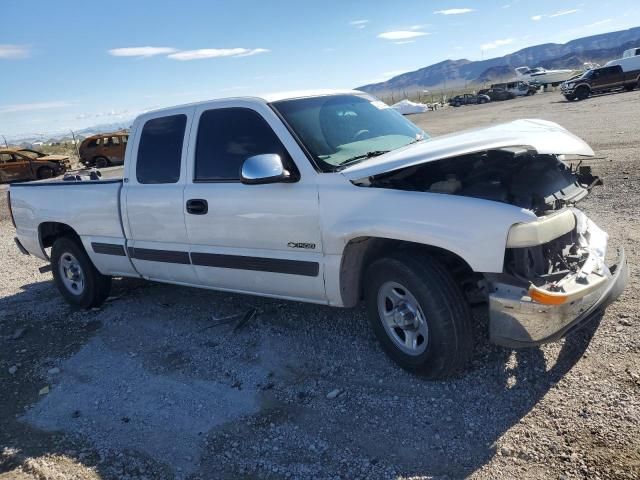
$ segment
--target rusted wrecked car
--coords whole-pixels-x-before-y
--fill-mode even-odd
[[[44,153],[29,149],[19,148],[5,148],[0,150],[0,182],[9,182],[27,180],[45,179],[60,175],[66,172],[70,167],[70,161],[68,156],[60,155],[48,155]]]
[[[80,162],[87,167],[92,167],[103,168],[115,165],[120,165],[124,163],[124,157],[129,134],[125,131],[118,131],[118,132],[98,134],[88,137],[81,143],[79,150]]]

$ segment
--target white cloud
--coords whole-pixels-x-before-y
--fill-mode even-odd
[[[535,21],[539,21],[545,17],[549,18],[553,18],[571,14],[581,11],[578,9],[570,9],[568,10],[561,10],[554,13],[553,14],[543,15],[542,14],[533,16],[532,15],[531,20]]]
[[[406,28],[406,30],[416,31],[417,30],[423,30],[428,27],[432,25],[430,24],[415,24],[417,25],[412,25]]]
[[[593,23],[586,25],[581,28],[583,28],[588,29],[586,28],[591,28],[605,24],[609,23],[613,21],[612,19],[605,19],[603,20],[597,21]]]
[[[120,57],[138,57],[143,58],[168,54],[178,51],[174,48],[170,47],[157,47],[145,46],[143,47],[131,47],[111,49],[107,51],[110,55]]]
[[[412,39],[423,36],[428,35],[428,33],[424,32],[409,30],[402,30],[396,31],[384,32],[378,35],[378,38],[389,40],[407,40]]]
[[[350,25],[358,29],[362,29],[366,27],[369,22],[370,24],[370,20],[366,19],[359,19],[361,20],[356,20],[349,22],[349,26]]]
[[[13,113],[35,111],[52,109],[63,108],[67,107],[71,105],[69,102],[61,101],[50,101],[52,102],[31,103],[0,106],[0,113]]]
[[[168,55],[168,58],[175,60],[184,61],[213,58],[228,57],[246,57],[268,52],[268,49],[260,48],[251,49],[243,48],[228,48],[226,49],[203,49],[180,51]]]
[[[511,44],[514,40],[515,39],[499,39],[501,40],[496,40],[492,42],[484,44],[481,45],[481,50],[488,50]]]
[[[26,46],[20,45],[4,44],[0,44],[0,59],[20,59],[29,57],[30,52]]]
[[[470,13],[476,10],[469,8],[453,8],[455,9],[450,9],[434,11],[433,13],[435,14],[448,15],[454,15]]]
[[[399,41],[393,42],[394,44],[399,45],[403,45],[408,44],[415,43],[415,40],[406,40],[404,41]]]
[[[552,18],[566,15],[575,13],[579,11],[579,9],[571,9],[569,10],[565,10],[559,11],[553,14],[549,15],[549,18]]]

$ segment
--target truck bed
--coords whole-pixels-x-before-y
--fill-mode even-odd
[[[45,222],[61,223],[70,227],[79,235],[84,242],[100,237],[120,241],[124,238],[120,215],[120,191],[122,187],[122,169],[113,168],[114,172],[105,172],[100,180],[65,181],[57,179],[16,184],[10,185],[10,198],[18,239],[28,252],[40,258],[46,259],[47,255],[42,246],[40,233],[41,225]]]

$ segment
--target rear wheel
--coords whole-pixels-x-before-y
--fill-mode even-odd
[[[377,260],[367,268],[365,279],[365,300],[369,319],[380,343],[388,355],[403,368],[433,379],[444,378],[452,375],[465,365],[472,352],[471,316],[466,299],[447,270],[436,260],[419,252],[406,252]]]
[[[45,179],[52,178],[54,175],[54,171],[52,168],[45,166],[41,167],[37,170],[37,178],[40,179]]]
[[[96,168],[105,168],[109,166],[109,160],[104,157],[96,157],[98,158],[94,159],[94,164]]]
[[[590,94],[590,91],[588,87],[582,86],[584,87],[579,87],[576,91],[574,95],[575,99],[579,100],[580,101],[588,98]]]
[[[56,286],[67,302],[85,308],[97,307],[102,304],[109,294],[111,286],[111,277],[103,275],[96,269],[78,239],[73,237],[65,236],[56,240],[53,245],[51,259],[53,276]]]
[[[624,87],[625,90],[629,92],[630,91],[634,90],[637,85],[635,84],[626,84]]]

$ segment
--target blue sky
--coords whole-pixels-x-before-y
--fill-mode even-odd
[[[348,1],[330,0],[260,1],[238,0],[225,2],[204,0],[105,2],[70,0],[3,0],[1,15],[5,19],[0,34],[0,133],[10,137],[41,132],[49,134],[104,123],[128,120],[140,112],[154,108],[214,98],[284,90],[316,88],[353,88],[450,58],[478,59],[499,56],[532,45],[548,42],[563,43],[574,38],[640,25],[640,3],[636,0],[597,1],[503,0],[498,1],[460,0]]]

